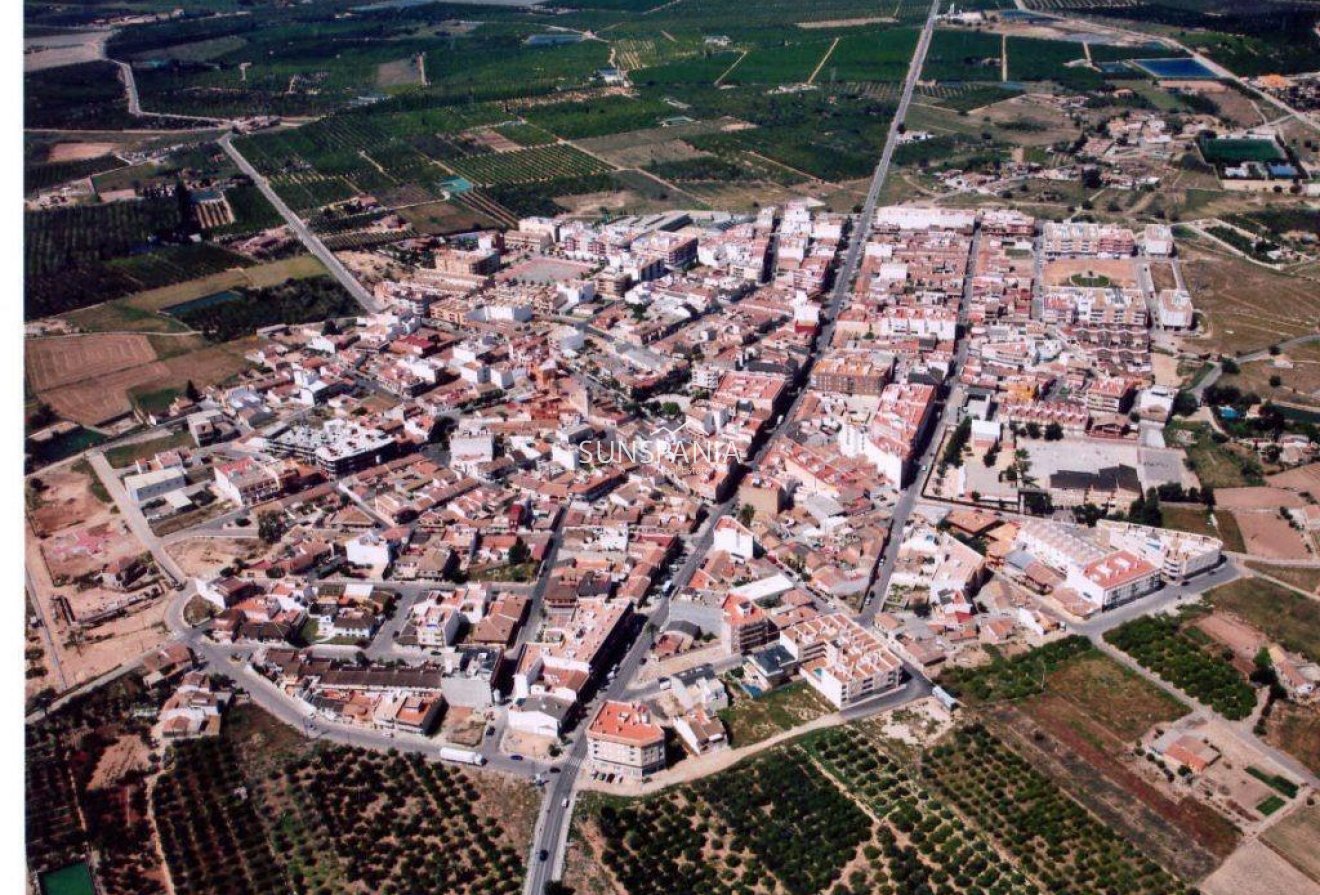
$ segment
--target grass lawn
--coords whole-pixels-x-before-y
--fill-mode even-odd
[[[1273,565],[1265,562],[1249,561],[1245,564],[1251,569],[1306,591],[1320,593],[1320,569],[1310,568]]]
[[[731,744],[736,748],[758,742],[832,712],[833,708],[811,688],[803,682],[797,681],[755,699],[748,696],[735,684],[730,684],[729,689],[733,702],[730,708],[719,713],[728,730]]]
[[[191,445],[191,438],[186,429],[149,440],[121,445],[104,451],[106,458],[112,467],[118,469],[127,467],[140,459],[148,459],[157,453]]]
[[[1209,591],[1207,597],[1214,606],[1235,614],[1290,650],[1304,655],[1314,661],[1320,661],[1320,603],[1268,581],[1255,577],[1236,580]]]

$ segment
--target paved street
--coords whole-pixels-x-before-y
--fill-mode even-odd
[[[936,461],[936,454],[948,425],[956,419],[964,399],[963,387],[956,377],[966,360],[969,339],[960,337],[956,345],[951,376],[953,383],[949,393],[938,409],[923,451],[912,463],[914,479],[902,492],[893,510],[888,541],[879,562],[876,578],[860,613],[860,619],[865,623],[873,623],[883,604],[903,537],[904,528],[919,498],[929,471]],[[959,336],[965,336],[967,321],[967,309],[970,301],[975,262],[981,236],[979,229],[973,236],[963,296],[958,315]]]
[[[890,128],[862,210],[849,235],[848,247],[823,316],[824,323],[798,381],[798,389],[809,380],[810,370],[820,350],[830,344],[837,315],[851,289],[897,141],[900,126],[904,118],[928,49],[940,2],[934,0],[908,71],[900,102]],[[586,754],[586,737],[579,731],[562,770],[547,788],[529,856],[530,867],[524,891],[528,895],[540,895],[548,881],[561,877],[575,781]],[[681,592],[694,573],[712,542],[715,523],[732,509],[734,500],[727,500],[714,509],[686,562],[673,578],[669,594]],[[607,692],[606,698],[622,698],[649,648],[649,637],[642,635],[632,644]],[[786,412],[748,465],[754,469],[769,444],[787,428],[803,396],[800,389]],[[662,597],[648,620],[656,630],[662,630],[668,617],[668,595]],[[541,860],[542,851],[548,853],[548,860]]]

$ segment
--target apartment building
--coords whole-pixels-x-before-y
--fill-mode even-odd
[[[263,463],[252,457],[244,457],[236,461],[218,464],[214,466],[215,488],[224,497],[241,506],[252,506],[274,499],[282,494],[288,485],[296,476],[296,470],[292,465],[280,463]]]
[[[1209,536],[1110,520],[1102,520],[1098,525],[1112,547],[1136,555],[1157,568],[1166,580],[1181,581],[1218,566],[1222,556],[1223,541]]]
[[[864,627],[846,615],[837,614],[806,619],[781,631],[779,642],[798,662],[803,679],[836,707],[843,708],[897,687],[901,683],[902,665],[898,657],[888,649],[877,632]]]
[[[1111,258],[1130,257],[1136,250],[1136,237],[1132,230],[1117,225],[1082,222],[1046,222],[1043,229],[1043,250],[1047,258],[1070,257],[1088,257]]]
[[[722,605],[721,644],[731,655],[744,655],[774,640],[777,631],[768,614],[750,599],[729,593]]]
[[[1067,585],[1084,598],[1103,609],[1107,609],[1133,600],[1157,590],[1161,585],[1161,574],[1158,568],[1130,552],[1118,550],[1084,566],[1073,565],[1068,568]]]
[[[598,770],[639,780],[666,767],[663,729],[653,718],[650,709],[642,703],[606,701],[587,729],[588,756]]]

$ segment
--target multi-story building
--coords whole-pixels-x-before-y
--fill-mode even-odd
[[[803,679],[839,709],[897,687],[901,683],[902,663],[887,647],[877,632],[864,627],[843,613],[812,618],[785,628],[780,634],[779,643],[798,661]]]
[[[274,452],[314,463],[329,477],[343,477],[359,470],[380,464],[393,457],[395,441],[383,431],[340,419],[331,419],[318,428],[304,425],[294,425],[269,441],[269,447]]]
[[[768,614],[748,598],[731,594],[726,597],[722,606],[721,643],[730,654],[744,655],[772,641],[776,634],[776,629]]]
[[[1124,550],[1118,550],[1084,566],[1073,565],[1068,568],[1067,585],[1083,597],[1104,610],[1130,601],[1157,590],[1161,584],[1161,574],[1159,569],[1137,556]]]
[[[1110,520],[1102,520],[1098,526],[1107,536],[1111,546],[1138,556],[1157,568],[1166,580],[1181,581],[1215,567],[1221,561],[1223,544],[1221,540],[1204,535]]]
[[[641,703],[605,701],[586,732],[589,757],[598,770],[638,779],[664,769],[665,763],[664,730],[653,719],[650,709]]]
[[[251,506],[271,500],[281,495],[289,483],[296,475],[296,470],[288,463],[262,463],[251,457],[244,457],[236,461],[214,465],[215,487],[220,494],[240,506]]]

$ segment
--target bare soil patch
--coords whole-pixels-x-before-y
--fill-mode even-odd
[[[797,27],[807,30],[855,27],[873,24],[896,22],[898,20],[890,16],[875,16],[873,17],[864,17],[810,21],[796,23]]]
[[[30,340],[26,344],[27,360],[27,373],[33,390],[40,392],[154,361],[157,356],[146,336],[104,334],[55,337]]]
[[[169,367],[162,363],[154,363],[118,371],[101,377],[46,392],[43,396],[59,416],[70,419],[85,425],[95,426],[115,419],[131,412],[132,405],[128,395],[131,390],[163,382],[169,377]]]
[[[1267,477],[1267,481],[1274,486],[1290,489],[1320,497],[1320,462],[1294,468],[1282,473],[1278,473]]]
[[[1278,895],[1285,892],[1291,895],[1320,895],[1320,886],[1258,839],[1243,845],[1216,871],[1201,883],[1200,890],[1208,895]]]
[[[1320,708],[1314,704],[1300,705],[1288,702],[1279,702],[1272,708],[1268,723],[1266,741],[1291,755],[1314,772],[1320,773]],[[1320,831],[1312,842],[1316,873],[1311,874],[1320,881],[1320,853],[1314,851],[1314,842],[1320,842]]]
[[[1274,511],[1239,511],[1233,514],[1242,533],[1247,552],[1256,556],[1275,559],[1307,559],[1311,556],[1300,533]]]
[[[1299,507],[1305,505],[1305,501],[1298,493],[1280,488],[1263,487],[1216,488],[1215,495],[1216,506],[1231,510],[1248,510],[1271,509],[1282,507]]]
[[[1320,841],[1320,806],[1308,806],[1295,812],[1272,827],[1262,838],[1266,844],[1314,881],[1320,882],[1320,850],[1316,850],[1316,843]]]
[[[49,150],[48,161],[52,163],[74,161],[81,161],[99,157],[110,153],[118,149],[120,144],[112,143],[84,142],[55,143]]]
[[[1113,287],[1133,287],[1137,285],[1136,267],[1130,259],[1061,259],[1049,262],[1043,268],[1043,279],[1048,286],[1069,285],[1074,277],[1086,277],[1097,276],[1106,278]]]

